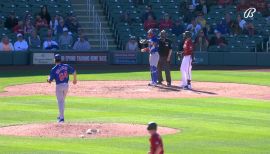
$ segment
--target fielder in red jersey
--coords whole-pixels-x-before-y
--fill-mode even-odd
[[[187,31],[184,34],[183,33],[185,41],[183,47],[183,57],[180,70],[182,75],[182,87],[186,90],[190,90],[192,89],[191,84],[191,72],[192,68],[193,52],[194,46],[191,38],[192,36],[191,32]]]
[[[148,154],[164,154],[163,142],[162,141],[161,137],[157,132],[157,124],[154,122],[150,122],[148,125],[147,129],[150,135],[151,135],[149,140],[150,144],[150,152],[149,150]]]

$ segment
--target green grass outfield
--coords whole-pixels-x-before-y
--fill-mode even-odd
[[[242,154],[265,154],[270,153],[270,101],[255,100],[249,99],[215,98],[161,99],[115,99],[93,98],[68,97],[66,108],[66,120],[74,122],[117,122],[145,124],[150,121],[156,121],[159,125],[182,129],[181,133],[163,136],[166,154],[220,154],[224,153],[233,154],[237,153]],[[148,150],[148,137],[117,138],[101,139],[60,139],[48,138],[14,137],[0,136],[0,153],[36,153],[40,154],[49,153],[66,153],[109,154],[146,154]],[[57,111],[56,104],[54,96],[33,96],[29,97],[0,97],[0,126],[15,124],[31,123],[54,122],[56,117]],[[270,73],[264,72],[215,71],[194,71],[193,76],[196,81],[230,82],[250,84],[265,85],[270,86]],[[103,71],[82,71],[78,78],[81,80],[147,80],[149,77],[149,73],[144,71],[136,72],[124,72],[120,73],[111,71],[107,73]],[[9,85],[37,82],[43,82],[46,78],[46,71],[37,72],[25,71],[8,71],[0,75],[0,90]],[[172,73],[175,81],[180,79],[180,73],[176,71]]]

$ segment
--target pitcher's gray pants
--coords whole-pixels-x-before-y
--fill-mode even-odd
[[[56,85],[56,95],[58,103],[59,113],[59,117],[60,119],[64,119],[64,115],[65,101],[66,96],[68,92],[69,85],[66,83],[62,83],[64,84],[60,84]]]

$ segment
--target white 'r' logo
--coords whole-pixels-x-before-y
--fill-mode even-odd
[[[247,9],[244,13],[244,18],[251,18],[255,15],[253,14],[256,13],[256,8],[251,8]]]

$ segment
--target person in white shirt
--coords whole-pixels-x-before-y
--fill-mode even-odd
[[[136,42],[136,37],[135,36],[131,36],[129,40],[126,45],[126,51],[128,51],[135,52],[139,50],[137,40]]]
[[[23,39],[23,35],[19,33],[18,35],[17,33],[17,41],[14,43],[14,47],[15,51],[27,51],[28,49],[28,43]]]
[[[44,41],[43,45],[43,49],[46,50],[58,50],[59,48],[58,43],[55,41],[53,41],[51,36],[48,36],[47,40],[45,41]]]

